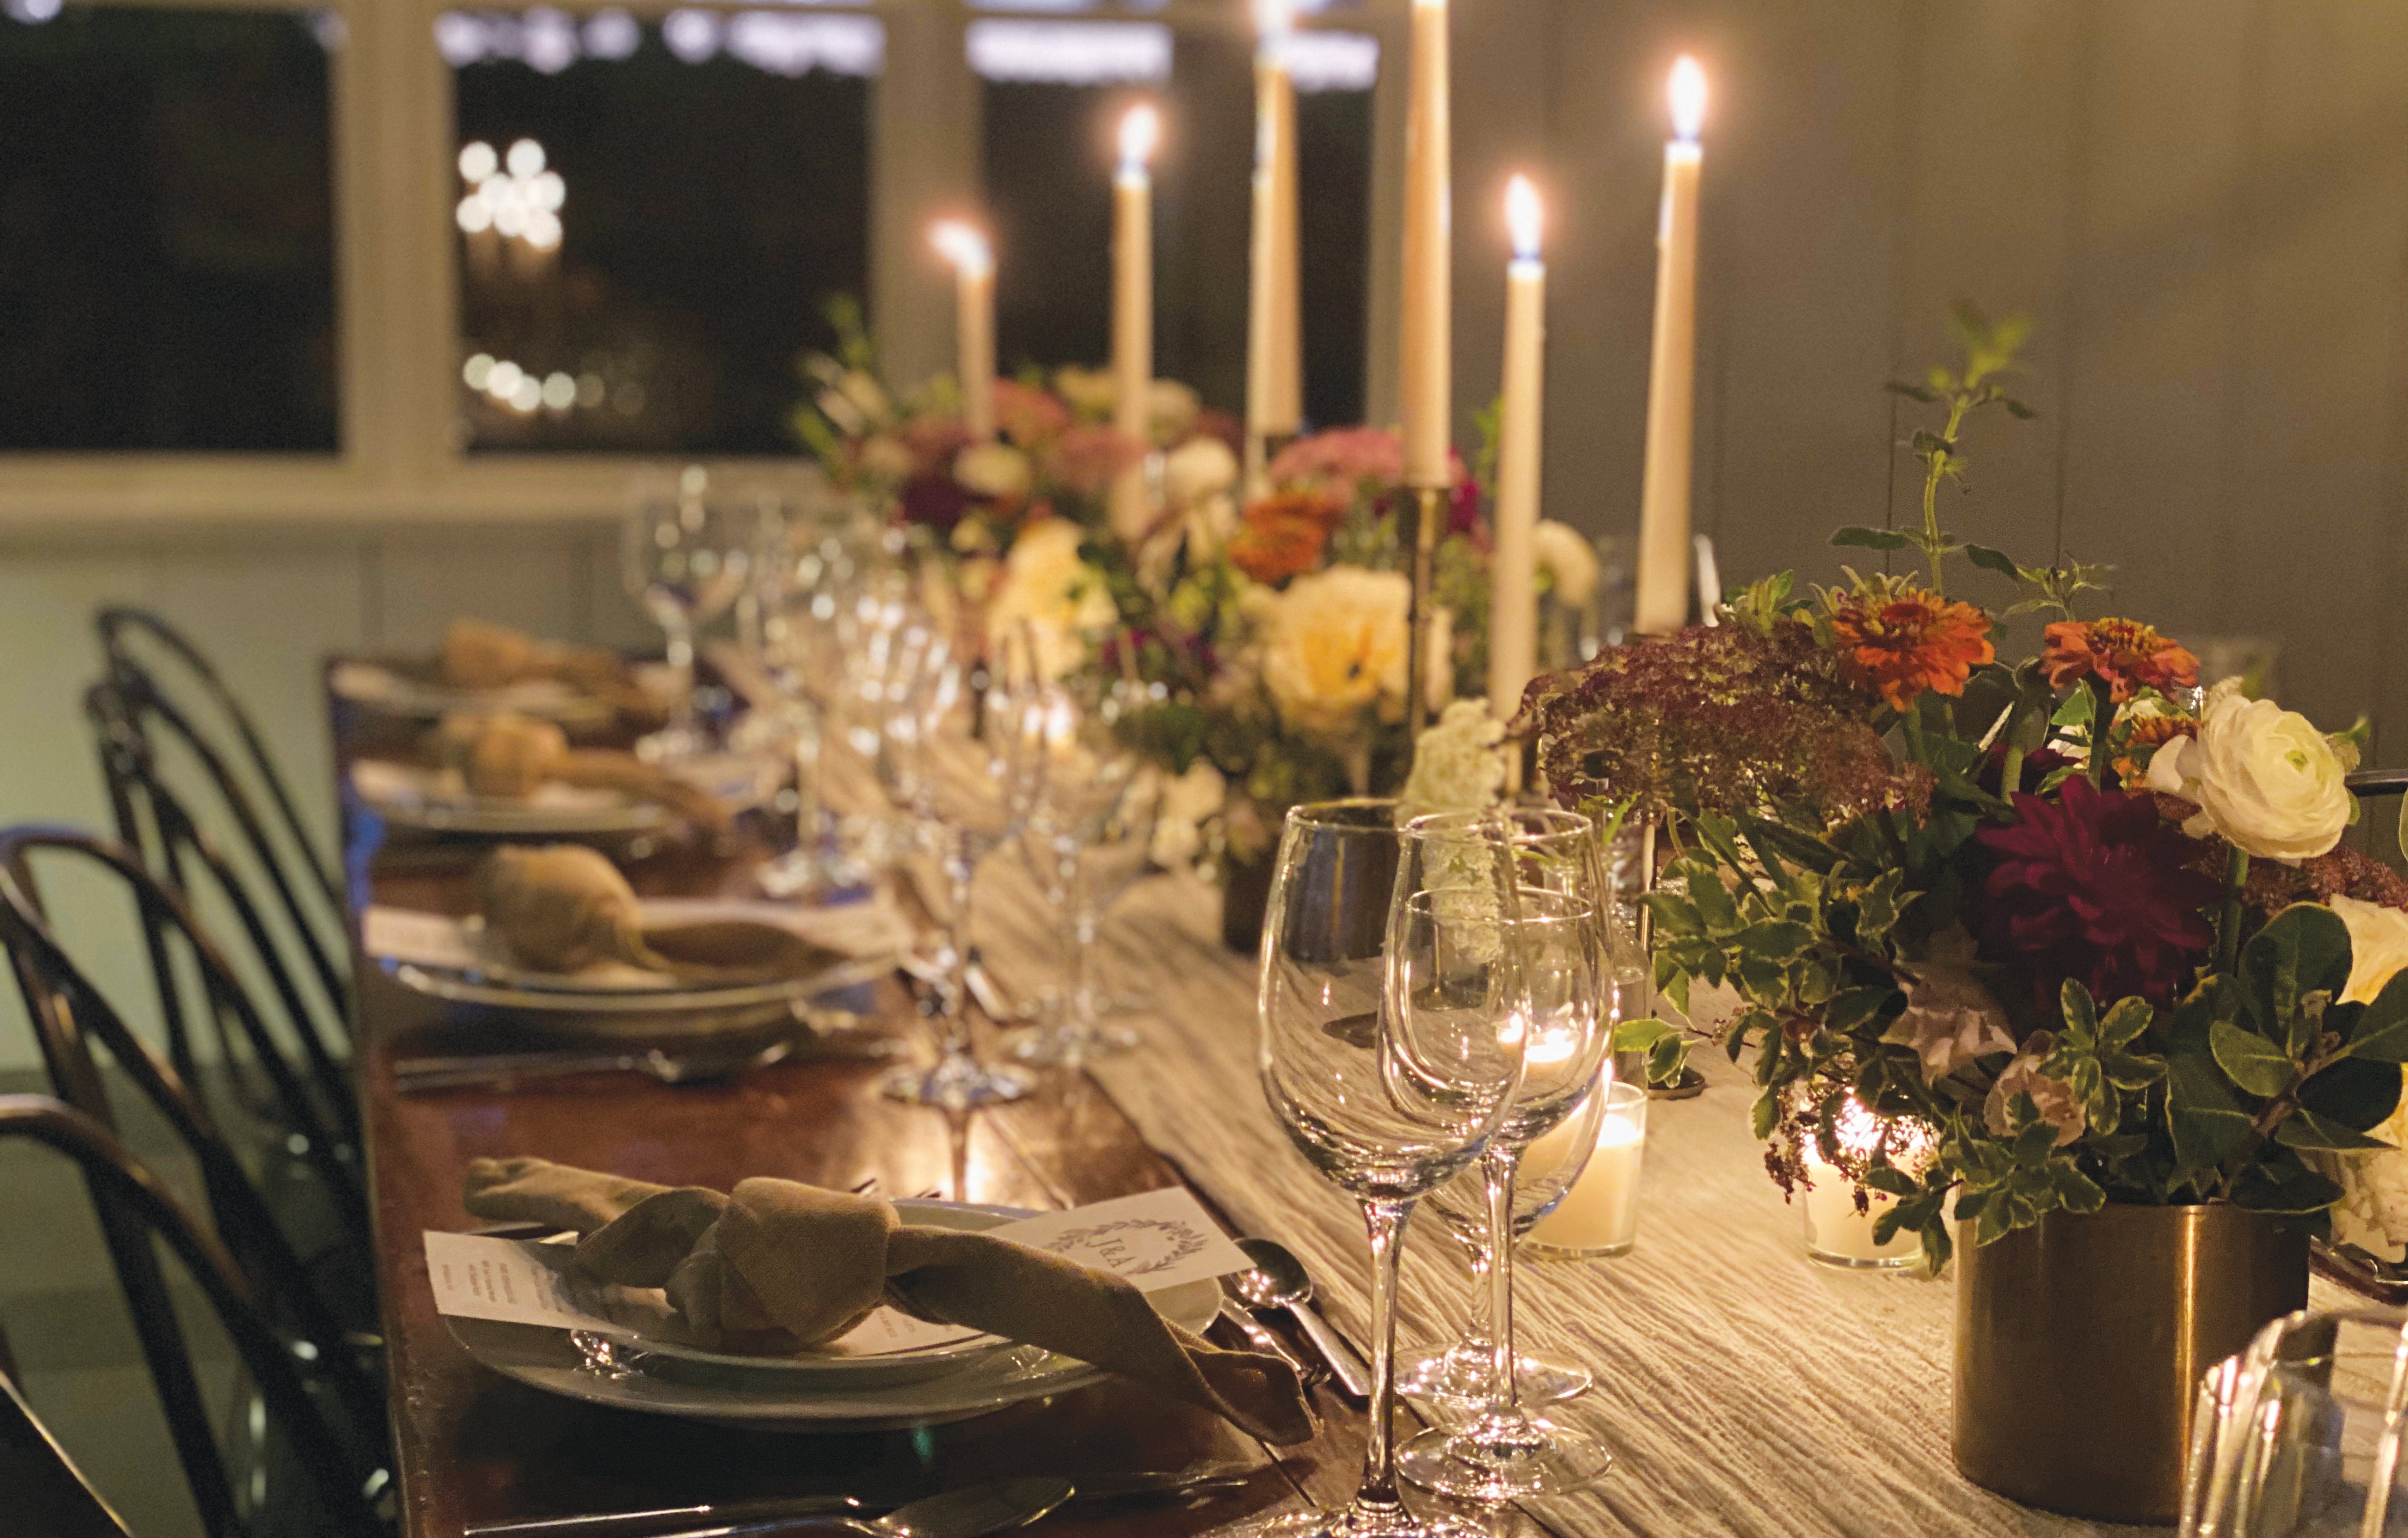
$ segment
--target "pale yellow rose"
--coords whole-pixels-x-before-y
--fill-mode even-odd
[[[1204,823],[1222,813],[1226,802],[1226,777],[1209,761],[1198,757],[1182,775],[1167,780],[1162,788],[1155,826],[1149,850],[1153,862],[1168,869],[1192,863],[1205,847]]]
[[[1157,379],[1153,382],[1148,394],[1148,419],[1154,441],[1157,443],[1175,443],[1190,436],[1201,414],[1201,399],[1193,388],[1176,380]]]
[[[2385,905],[2337,895],[2327,904],[2348,928],[2352,949],[2352,966],[2344,1002],[2371,1003],[2396,973],[2408,964],[2408,913]]]
[[[915,468],[914,457],[909,447],[892,434],[881,433],[871,435],[861,444],[857,464],[862,474],[879,481],[899,483],[910,478]]]
[[[1595,551],[1585,537],[1569,526],[1555,520],[1541,520],[1535,525],[1532,544],[1538,568],[1550,576],[1552,593],[1556,602],[1570,608],[1584,608],[1594,593],[1599,571]]]
[[[1355,726],[1368,709],[1401,705],[1407,682],[1410,582],[1402,574],[1340,565],[1297,578],[1277,600],[1268,616],[1261,662],[1263,679],[1283,720],[1299,729],[1335,734]]]
[[[1000,443],[988,442],[970,445],[960,451],[954,463],[953,477],[960,486],[973,494],[989,498],[1005,499],[1024,495],[1033,483],[1033,467],[1027,456],[1016,448]]]
[[[2150,760],[2149,787],[2194,802],[2201,810],[2184,826],[2194,836],[2219,835],[2251,855],[2293,863],[2327,853],[2337,844],[2351,820],[2354,805],[2341,761],[2325,736],[2304,717],[2268,701],[2244,699],[2236,688],[2220,685],[2209,694],[2197,738],[2172,740]]]
[[[1000,652],[1011,654],[1025,643],[1033,646],[1035,669],[1047,679],[1058,678],[1083,661],[1089,639],[1109,629],[1118,615],[1101,573],[1080,559],[1081,529],[1066,520],[1045,519],[1024,527],[1009,551],[986,613],[989,642]]]
[[[1219,437],[1207,436],[1191,439],[1166,456],[1163,468],[1164,496],[1172,506],[1183,507],[1228,491],[1235,486],[1241,469],[1235,454]]]

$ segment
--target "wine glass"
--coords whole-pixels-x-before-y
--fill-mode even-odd
[[[1524,1407],[1513,1346],[1512,1283],[1517,1175],[1526,1149],[1564,1122],[1584,1099],[1599,1099],[1615,1022],[1610,962],[1612,891],[1593,822],[1577,813],[1530,809],[1500,814],[1448,814],[1417,819],[1411,827],[1433,842],[1503,820],[1511,828],[1516,910],[1502,925],[1518,948],[1526,1065],[1515,1100],[1482,1155],[1488,1218],[1490,1358],[1487,1392],[1467,1425],[1426,1432],[1405,1447],[1398,1463],[1407,1479],[1449,1495],[1490,1504],[1575,1490],[1593,1483],[1612,1462],[1612,1455],[1592,1439],[1555,1425]]]
[[[1268,1104],[1297,1149],[1323,1176],[1362,1203],[1373,1257],[1371,1398],[1363,1481],[1347,1509],[1268,1519],[1238,1530],[1257,1538],[1467,1538],[1474,1530],[1443,1518],[1419,1519],[1404,1508],[1396,1487],[1393,1450],[1395,1309],[1401,1243],[1415,1203],[1469,1165],[1505,1114],[1521,1079],[1523,1052],[1511,935],[1498,921],[1517,897],[1504,825],[1469,833],[1455,829],[1440,849],[1396,824],[1395,803],[1356,800],[1300,806],[1288,813],[1278,850],[1262,945],[1258,1000],[1259,1065]]]
[[[877,760],[879,775],[894,802],[912,818],[940,863],[947,884],[939,1061],[924,1073],[905,1068],[887,1077],[882,1089],[893,1098],[955,1110],[1021,1098],[1034,1087],[1033,1077],[1021,1069],[980,1063],[973,1050],[968,1007],[972,889],[978,868],[986,857],[1017,833],[1041,784],[1040,718],[1027,695],[1000,682],[938,629],[905,625],[890,640],[902,654],[891,665],[905,675],[900,699],[885,721]]]
[[[695,717],[695,634],[727,610],[745,589],[763,520],[775,516],[779,499],[767,485],[740,483],[691,464],[671,479],[642,477],[633,485],[622,542],[622,575],[627,591],[666,635],[666,660],[674,675],[668,723],[637,744],[639,754],[654,762],[674,762],[700,756],[710,748]]]
[[[2179,1534],[2184,1538],[2354,1538],[2408,1531],[2408,1461],[2401,1458],[2402,1403],[2408,1403],[2408,1333],[2397,1310],[2355,1309],[2291,1314],[2264,1326],[2246,1351],[2212,1368],[2204,1374],[2194,1413]]]
[[[1032,1064],[1075,1064],[1088,1058],[1133,1047],[1140,1038],[1127,1027],[1111,1025],[1094,974],[1095,941],[1103,915],[1150,866],[1150,853],[1163,790],[1163,779],[1118,733],[1126,714],[1142,700],[1132,685],[1112,682],[1068,681],[1043,689],[1045,759],[1042,785],[1021,847],[1061,919],[1068,976],[1052,1019],[1015,1044],[1014,1056]]]
[[[1492,1264],[1485,1175],[1476,1164],[1433,1193],[1426,1204],[1441,1219],[1440,1232],[1463,1252],[1470,1268],[1474,1323],[1471,1332],[1454,1345],[1412,1358],[1400,1369],[1399,1392],[1450,1412],[1481,1406],[1489,1399],[1495,1374]],[[1586,1168],[1606,1112],[1612,1082],[1610,1067],[1561,1124],[1531,1144],[1516,1177],[1513,1215],[1516,1246],[1556,1211]],[[1558,1401],[1577,1397],[1592,1387],[1592,1374],[1576,1364],[1545,1360],[1516,1351],[1515,1367],[1519,1395],[1524,1401]]]

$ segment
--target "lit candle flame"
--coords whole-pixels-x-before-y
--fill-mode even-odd
[[[1701,68],[1692,57],[1684,54],[1674,64],[1670,79],[1670,100],[1676,136],[1684,142],[1694,142],[1698,136],[1707,104],[1707,82]]]
[[[1140,104],[1130,108],[1123,117],[1119,130],[1119,148],[1122,170],[1131,173],[1140,173],[1145,170],[1159,143],[1161,127],[1160,113],[1152,104]]]
[[[1520,260],[1536,261],[1541,257],[1543,220],[1543,206],[1534,184],[1526,176],[1517,174],[1509,180],[1506,198],[1506,213],[1515,256]]]
[[[961,221],[950,220],[939,222],[932,231],[932,243],[937,250],[965,275],[992,270],[993,255],[986,237],[974,227]]]
[[[1258,36],[1266,40],[1283,37],[1294,29],[1297,0],[1254,0],[1254,18]]]

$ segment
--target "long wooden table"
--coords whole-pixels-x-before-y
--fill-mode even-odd
[[[632,1074],[400,1096],[390,1072],[395,1058],[480,1046],[434,1004],[363,959],[354,968],[364,1041],[360,1070],[404,1524],[411,1538],[455,1538],[468,1523],[825,1492],[895,1501],[1005,1475],[1173,1471],[1209,1460],[1240,1460],[1258,1469],[1241,1489],[1186,1503],[1070,1507],[1027,1531],[1177,1538],[1255,1513],[1343,1500],[1359,1467],[1363,1417],[1321,1388],[1314,1401],[1327,1429],[1313,1444],[1278,1455],[1212,1417],[1131,1385],[1109,1384],[930,1431],[835,1436],[746,1432],[568,1402],[507,1380],[477,1364],[453,1340],[434,1308],[420,1233],[474,1226],[461,1201],[462,1171],[475,1156],[533,1155],[662,1182],[726,1188],[748,1175],[778,1175],[842,1189],[874,1175],[882,1191],[1039,1208],[1062,1208],[1181,1183],[1181,1174],[1144,1146],[1125,1118],[1082,1075],[1057,1073],[1030,1102],[961,1118],[882,1099],[877,1062],[805,1054],[726,1084],[669,1088]],[[345,852],[354,899],[444,913],[466,908],[476,845],[384,845],[380,824],[350,806]],[[630,868],[638,890],[663,894],[737,890],[762,846],[728,857],[664,854]],[[400,740],[337,706],[337,767]],[[891,985],[880,990],[880,1010],[899,1018],[909,1002]]]

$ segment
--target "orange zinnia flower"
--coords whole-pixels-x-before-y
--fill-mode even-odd
[[[1255,581],[1272,585],[1316,569],[1322,562],[1332,528],[1346,508],[1343,503],[1327,492],[1312,490],[1283,490],[1256,501],[1246,508],[1243,523],[1226,548],[1231,562]]]
[[[2093,676],[2108,683],[2112,703],[2124,704],[2145,687],[2162,692],[2196,686],[2199,663],[2195,655],[2146,624],[2123,619],[2106,619],[2089,622],[2062,621],[2046,626],[2042,665],[2051,686],[2064,688]]]
[[[1871,595],[1851,593],[1839,601],[1830,617],[1839,640],[1847,670],[1857,684],[1874,691],[1895,709],[1905,710],[1926,689],[1950,695],[1961,694],[1972,668],[1992,662],[1996,653],[1987,636],[1991,620],[1978,607],[1923,590],[1900,586]]]
[[[2121,783],[2128,791],[2136,791],[2146,788],[2148,756],[2175,739],[2198,736],[2199,723],[2194,719],[2171,716],[2145,716],[2130,723],[2122,752],[2112,762]]]

